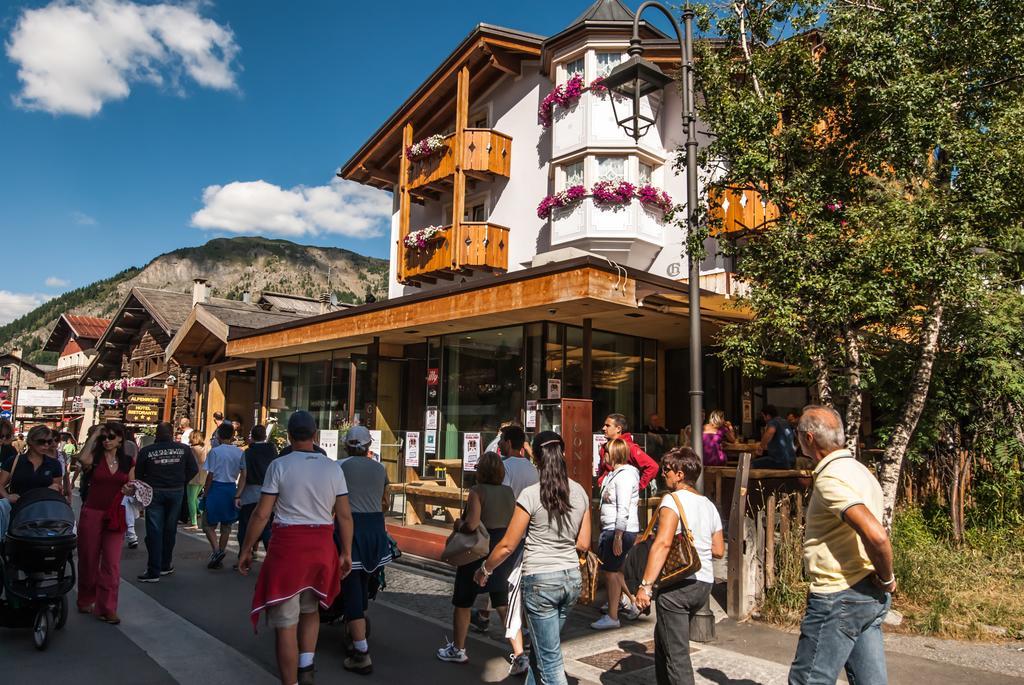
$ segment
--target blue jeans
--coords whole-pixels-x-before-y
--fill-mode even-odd
[[[891,596],[875,586],[868,577],[847,590],[830,594],[810,593],[794,660],[789,673],[789,685],[834,685],[844,665],[849,685],[886,685],[888,681],[881,624],[891,604]]]
[[[172,566],[172,558],[176,537],[176,529],[184,494],[184,487],[171,489],[154,489],[151,503],[146,509],[146,543],[148,556],[147,575],[156,576],[161,572],[169,570]]]
[[[560,634],[569,612],[578,599],[582,589],[581,576],[578,568],[524,576],[522,585],[523,599],[527,623],[531,634],[532,648],[529,655],[530,669],[526,679],[526,685],[567,685],[560,642]]]

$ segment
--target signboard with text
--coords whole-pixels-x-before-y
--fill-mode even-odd
[[[20,407],[61,407],[63,404],[63,390],[45,390],[23,389],[19,391],[17,399]]]
[[[161,408],[159,404],[143,403],[133,403],[127,405],[125,411],[125,421],[129,423],[148,424],[152,424],[159,423],[161,419]]]

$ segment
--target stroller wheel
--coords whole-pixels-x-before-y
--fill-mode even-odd
[[[33,624],[33,643],[37,650],[43,650],[47,647],[53,625],[53,621],[52,614],[49,607],[43,607],[37,610]]]
[[[61,630],[65,625],[68,617],[69,609],[67,596],[61,596],[59,605],[54,608],[54,626],[57,630]]]

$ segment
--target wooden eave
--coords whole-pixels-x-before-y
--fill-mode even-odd
[[[446,127],[440,124],[454,119],[456,83],[456,75],[463,66],[469,66],[471,75],[471,93],[483,93],[505,76],[519,72],[523,59],[539,59],[543,37],[487,24],[479,24],[424,82],[341,168],[337,175],[342,178],[390,190],[398,178],[399,157],[402,152],[402,129],[409,122],[426,136]]]
[[[183,366],[201,367],[222,356],[229,333],[229,326],[199,305],[193,308],[188,317],[168,344],[165,350],[165,360],[169,362],[173,359]]]
[[[685,346],[688,331],[685,320],[686,284],[624,267],[614,268],[604,261],[587,256],[470,282],[440,287],[424,292],[257,330],[229,338],[226,355],[233,358],[265,358],[369,344],[375,340],[396,345],[420,343],[427,337],[545,320],[581,325],[584,318],[591,319],[595,330],[609,330],[660,340],[666,344]],[[709,341],[718,325],[733,319],[709,307],[702,310],[708,322],[704,332]],[[671,298],[663,308],[658,298]],[[705,291],[702,297],[713,297],[713,293]]]

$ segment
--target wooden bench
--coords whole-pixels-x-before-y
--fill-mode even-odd
[[[406,502],[406,523],[410,525],[422,524],[432,519],[432,514],[428,510],[428,506],[439,506],[444,508],[447,522],[453,522],[460,517],[465,502],[468,497],[468,492],[456,487],[441,485],[432,481],[425,482],[413,482],[401,484],[392,484],[388,486],[388,495],[404,494]]]

